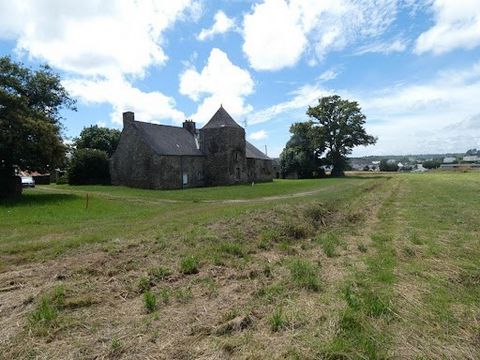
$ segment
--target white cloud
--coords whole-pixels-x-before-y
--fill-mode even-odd
[[[427,52],[431,52],[435,54],[442,54],[460,48],[467,49],[471,49],[480,45],[480,4],[478,0],[463,0],[459,1],[443,0],[433,0],[433,11],[435,15],[435,25],[419,36],[416,42],[415,52],[419,54]]]
[[[58,0],[42,1],[32,0],[18,1],[0,0],[0,37],[17,39],[16,51],[30,55],[29,56],[46,62],[60,69],[84,75],[93,75],[132,74],[142,76],[147,67],[154,64],[162,64],[168,59],[161,46],[163,31],[193,8],[198,10],[198,6],[192,6],[192,0],[120,1],[85,0],[79,1],[66,1]]]
[[[318,78],[321,81],[326,82],[334,79],[338,76],[338,72],[333,69],[329,69],[329,70],[323,72]]]
[[[247,14],[244,18],[244,39],[243,50],[247,55],[252,67],[258,70],[275,70],[294,65],[297,63],[307,44],[307,39],[298,22],[299,15],[294,12],[284,0],[268,0],[263,3],[255,6],[251,14]]]
[[[268,133],[264,130],[260,130],[255,132],[251,134],[250,134],[249,138],[256,141],[262,140],[268,138]]]
[[[252,67],[257,70],[277,70],[287,67],[294,66],[307,51],[312,52],[321,60],[329,51],[340,50],[357,40],[375,37],[383,33],[396,18],[397,0],[380,0],[373,2],[369,0],[265,0],[260,4],[253,5],[252,12],[244,16],[243,29],[244,41],[243,50],[247,56]],[[315,64],[315,60],[310,58],[309,63]]]
[[[143,92],[133,86],[120,76],[119,76],[108,79],[94,80],[81,78],[65,80],[63,83],[72,96],[76,97],[86,104],[97,104],[108,103],[112,105],[111,122],[117,124],[122,124],[122,112],[127,111],[133,111],[137,120],[148,122],[158,122],[158,120],[171,121],[178,123],[182,122],[185,118],[185,114],[175,109],[175,100],[157,91],[149,92]]]
[[[378,42],[359,47],[355,54],[356,55],[360,55],[368,53],[377,53],[388,54],[396,52],[402,52],[406,50],[407,44],[405,40],[400,39],[396,39],[388,42]]]
[[[308,106],[314,106],[318,98],[330,95],[331,92],[323,88],[318,83],[312,85],[308,84],[301,87],[290,93],[292,95],[291,99],[274,105],[262,110],[254,112],[248,116],[248,124],[257,124],[269,121],[279,117],[283,117],[287,114],[295,116],[294,121],[304,121],[306,117],[305,113]]]
[[[235,23],[234,19],[230,18],[222,11],[218,11],[214,17],[214,23],[210,29],[202,29],[200,33],[197,36],[198,39],[202,41],[212,38],[216,35],[225,33],[234,29],[235,29]]]
[[[248,71],[241,68],[233,64],[229,59],[226,53],[214,47],[211,52],[205,67],[199,72],[194,68],[189,68],[180,75],[180,93],[189,97],[196,102],[200,103],[195,114],[191,116],[196,121],[203,122],[208,121],[221,104],[238,121],[241,121],[240,117],[246,114],[252,110],[252,106],[245,103],[245,97],[251,94],[254,90],[254,83]]]
[[[480,60],[466,68],[440,71],[434,79],[423,82],[393,86],[373,92],[351,93],[344,90],[327,90],[319,83],[302,86],[291,94],[291,99],[251,114],[249,118],[249,124],[256,124],[268,121],[279,121],[289,123],[306,120],[306,107],[316,105],[317,98],[335,93],[347,99],[358,101],[367,119],[366,127],[368,132],[379,137],[378,143],[374,146],[356,148],[353,155],[390,154],[457,152],[480,146],[480,118],[477,99],[480,92]]]
[[[137,112],[138,118],[144,121],[156,121],[161,120],[178,122],[184,118],[183,113],[175,109],[175,100],[157,91],[144,92],[132,86],[127,78],[144,76],[147,68],[153,65],[163,65],[167,59],[162,47],[163,43],[163,32],[179,20],[188,18],[195,20],[201,12],[200,3],[195,0],[163,0],[141,1],[128,0],[116,1],[89,0],[75,1],[51,0],[38,1],[34,0],[16,1],[0,0],[0,38],[4,38],[16,40],[16,51],[41,61],[45,61],[56,68],[66,71],[71,77],[63,83],[73,96],[90,103],[107,103],[113,106],[111,117],[113,123],[121,124],[121,111],[130,110]]]

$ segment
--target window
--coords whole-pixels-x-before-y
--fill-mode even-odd
[[[236,176],[237,180],[239,180],[241,175],[241,173],[240,168],[236,168]]]

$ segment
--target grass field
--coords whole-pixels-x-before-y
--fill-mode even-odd
[[[153,191],[114,187],[39,186],[25,192],[20,200],[0,201],[0,359],[126,358],[198,359],[249,358],[328,359],[387,358],[428,359],[432,358],[479,359],[480,351],[480,173],[429,173],[352,176],[342,179],[276,181],[268,184],[168,191]]]

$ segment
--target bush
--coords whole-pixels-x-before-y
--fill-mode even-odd
[[[71,185],[82,185],[105,184],[110,184],[110,178],[109,163],[107,154],[105,151],[94,149],[78,149],[73,155],[68,172],[68,183]]]
[[[434,169],[439,168],[441,164],[441,160],[428,160],[423,162],[422,166],[427,169]]]
[[[393,161],[384,159],[383,158],[380,162],[379,167],[380,171],[389,171],[394,172],[398,171],[399,168],[397,163]]]

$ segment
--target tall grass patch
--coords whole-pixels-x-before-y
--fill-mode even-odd
[[[314,265],[310,261],[300,259],[296,259],[289,264],[289,269],[292,282],[298,287],[309,290],[314,291],[318,291],[321,289],[319,277],[319,271],[318,266]]]

